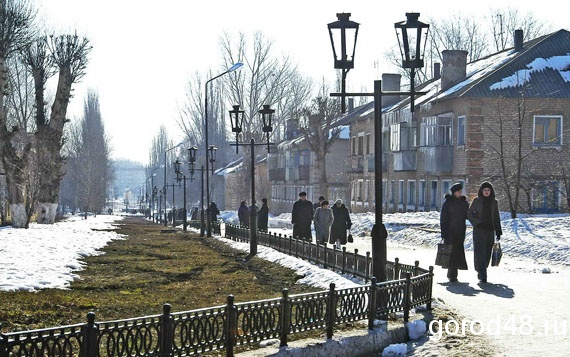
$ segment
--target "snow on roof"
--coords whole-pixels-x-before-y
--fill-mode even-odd
[[[235,172],[242,167],[243,163],[243,158],[241,157],[236,160],[219,169],[215,170],[215,174],[221,176],[231,173]]]
[[[348,125],[344,125],[334,128],[330,129],[329,134],[329,139],[331,139],[334,133],[335,134],[338,130],[338,133],[337,138],[341,139],[345,139],[345,140],[350,138],[350,126]]]
[[[536,58],[522,70],[517,71],[508,77],[502,78],[502,80],[490,86],[490,90],[506,89],[504,88],[523,86],[529,82],[531,73],[541,71],[547,69],[552,69],[559,72],[560,76],[567,82],[570,82],[570,53],[563,56],[555,56],[548,58]]]

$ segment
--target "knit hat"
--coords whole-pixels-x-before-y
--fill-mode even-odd
[[[321,196],[317,199],[320,201],[324,201],[325,199],[325,197],[323,196]]]
[[[300,192],[299,195],[299,197],[303,196],[307,196],[307,193],[303,191],[304,192]]]
[[[453,194],[454,192],[462,190],[463,188],[462,184],[458,182],[458,183],[453,184],[450,189],[451,193]]]
[[[337,199],[335,202],[335,204],[342,204],[342,199]]]

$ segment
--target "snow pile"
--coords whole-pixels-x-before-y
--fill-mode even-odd
[[[382,352],[381,356],[384,357],[402,357],[406,356],[407,352],[407,345],[404,343],[400,343],[398,344],[392,344],[386,347]]]
[[[413,320],[415,321],[408,322],[407,321],[406,326],[408,333],[408,335],[411,340],[414,340],[419,338],[425,334],[427,330],[427,326],[425,321],[423,320]]]
[[[0,228],[0,291],[14,291],[19,290],[32,291],[48,288],[67,288],[70,282],[78,276],[74,272],[82,269],[84,263],[80,261],[84,257],[101,254],[98,250],[107,245],[109,241],[123,238],[114,231],[107,231],[115,228],[111,224],[123,218],[116,216],[100,215],[96,217],[90,217],[86,220],[76,216],[52,225],[39,225],[32,222],[29,229]]]

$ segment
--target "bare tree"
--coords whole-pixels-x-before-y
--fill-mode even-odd
[[[515,30],[519,29],[523,30],[524,40],[532,39],[544,35],[550,30],[550,26],[539,20],[530,12],[522,16],[517,9],[509,8],[505,9],[498,9],[492,10],[491,17],[491,30],[493,46],[496,52],[501,51],[512,46],[514,41],[513,39]]]
[[[21,0],[5,0],[0,2],[0,156],[5,174],[8,191],[8,197],[12,213],[12,225],[16,228],[28,228],[30,208],[33,204],[29,198],[34,194],[28,190],[29,186],[26,181],[30,173],[26,166],[30,159],[32,147],[32,143],[27,133],[15,124],[17,120],[10,121],[6,109],[6,95],[12,95],[14,88],[8,87],[9,59],[20,50],[29,44],[35,33],[35,28],[34,24],[35,12],[29,5],[27,1]]]
[[[338,128],[333,128],[334,121],[340,111],[339,106],[339,102],[332,99],[327,95],[327,88],[323,85],[320,96],[314,99],[311,106],[304,109],[300,123],[301,131],[307,144],[316,157],[316,164],[319,170],[319,175],[318,177],[320,194],[329,198],[329,188],[328,177],[326,167],[326,155],[329,151],[334,140],[339,137],[340,131]]]
[[[287,56],[280,57],[274,56],[272,42],[266,39],[260,32],[254,34],[251,46],[249,46],[247,37],[241,32],[236,39],[226,32],[220,40],[224,68],[228,68],[236,62],[244,62],[244,68],[238,71],[233,72],[223,77],[227,90],[225,98],[229,105],[239,105],[245,111],[242,130],[245,136],[241,139],[246,141],[253,138],[257,141],[262,139],[262,128],[258,111],[265,105],[270,105],[275,111],[273,127],[277,129],[272,135],[282,135],[285,120],[305,106],[311,91],[311,82],[303,78]],[[246,175],[241,196],[247,197],[250,177]],[[251,160],[244,160],[244,172],[250,172]],[[244,157],[249,157],[249,148],[246,147],[242,150]]]

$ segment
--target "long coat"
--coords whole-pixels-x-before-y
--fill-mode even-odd
[[[238,208],[238,216],[241,227],[242,226],[248,227],[249,225],[249,210],[247,206],[243,204]]]
[[[330,244],[334,244],[338,239],[340,242],[340,244],[345,245],[347,242],[347,229],[350,229],[351,225],[352,225],[349,213],[347,208],[343,203],[339,208],[335,203],[332,207],[333,217],[334,215],[334,221],[331,228],[331,232],[329,242]]]
[[[316,239],[317,243],[325,244],[329,240],[331,227],[333,223],[334,219],[333,211],[329,208],[324,208],[320,207],[316,209],[313,217],[316,234]]]
[[[208,210],[209,213],[211,218],[211,222],[215,222],[217,221],[217,217],[220,213],[220,212],[216,204],[212,202],[209,207]]]
[[[441,236],[446,244],[452,244],[452,250],[449,268],[454,268],[462,270],[467,270],[467,264],[465,256],[465,250],[464,246],[466,227],[467,212],[469,205],[465,196],[457,198],[449,194],[447,194],[441,208],[440,218]]]
[[[311,227],[311,223],[313,218],[313,206],[311,201],[305,200],[299,200],[294,203],[292,213],[292,218],[291,222],[293,225],[293,237],[308,240],[312,239]]]
[[[262,206],[258,212],[258,220],[257,225],[259,230],[262,231],[267,231],[268,229],[268,205],[265,203],[263,203]]]

